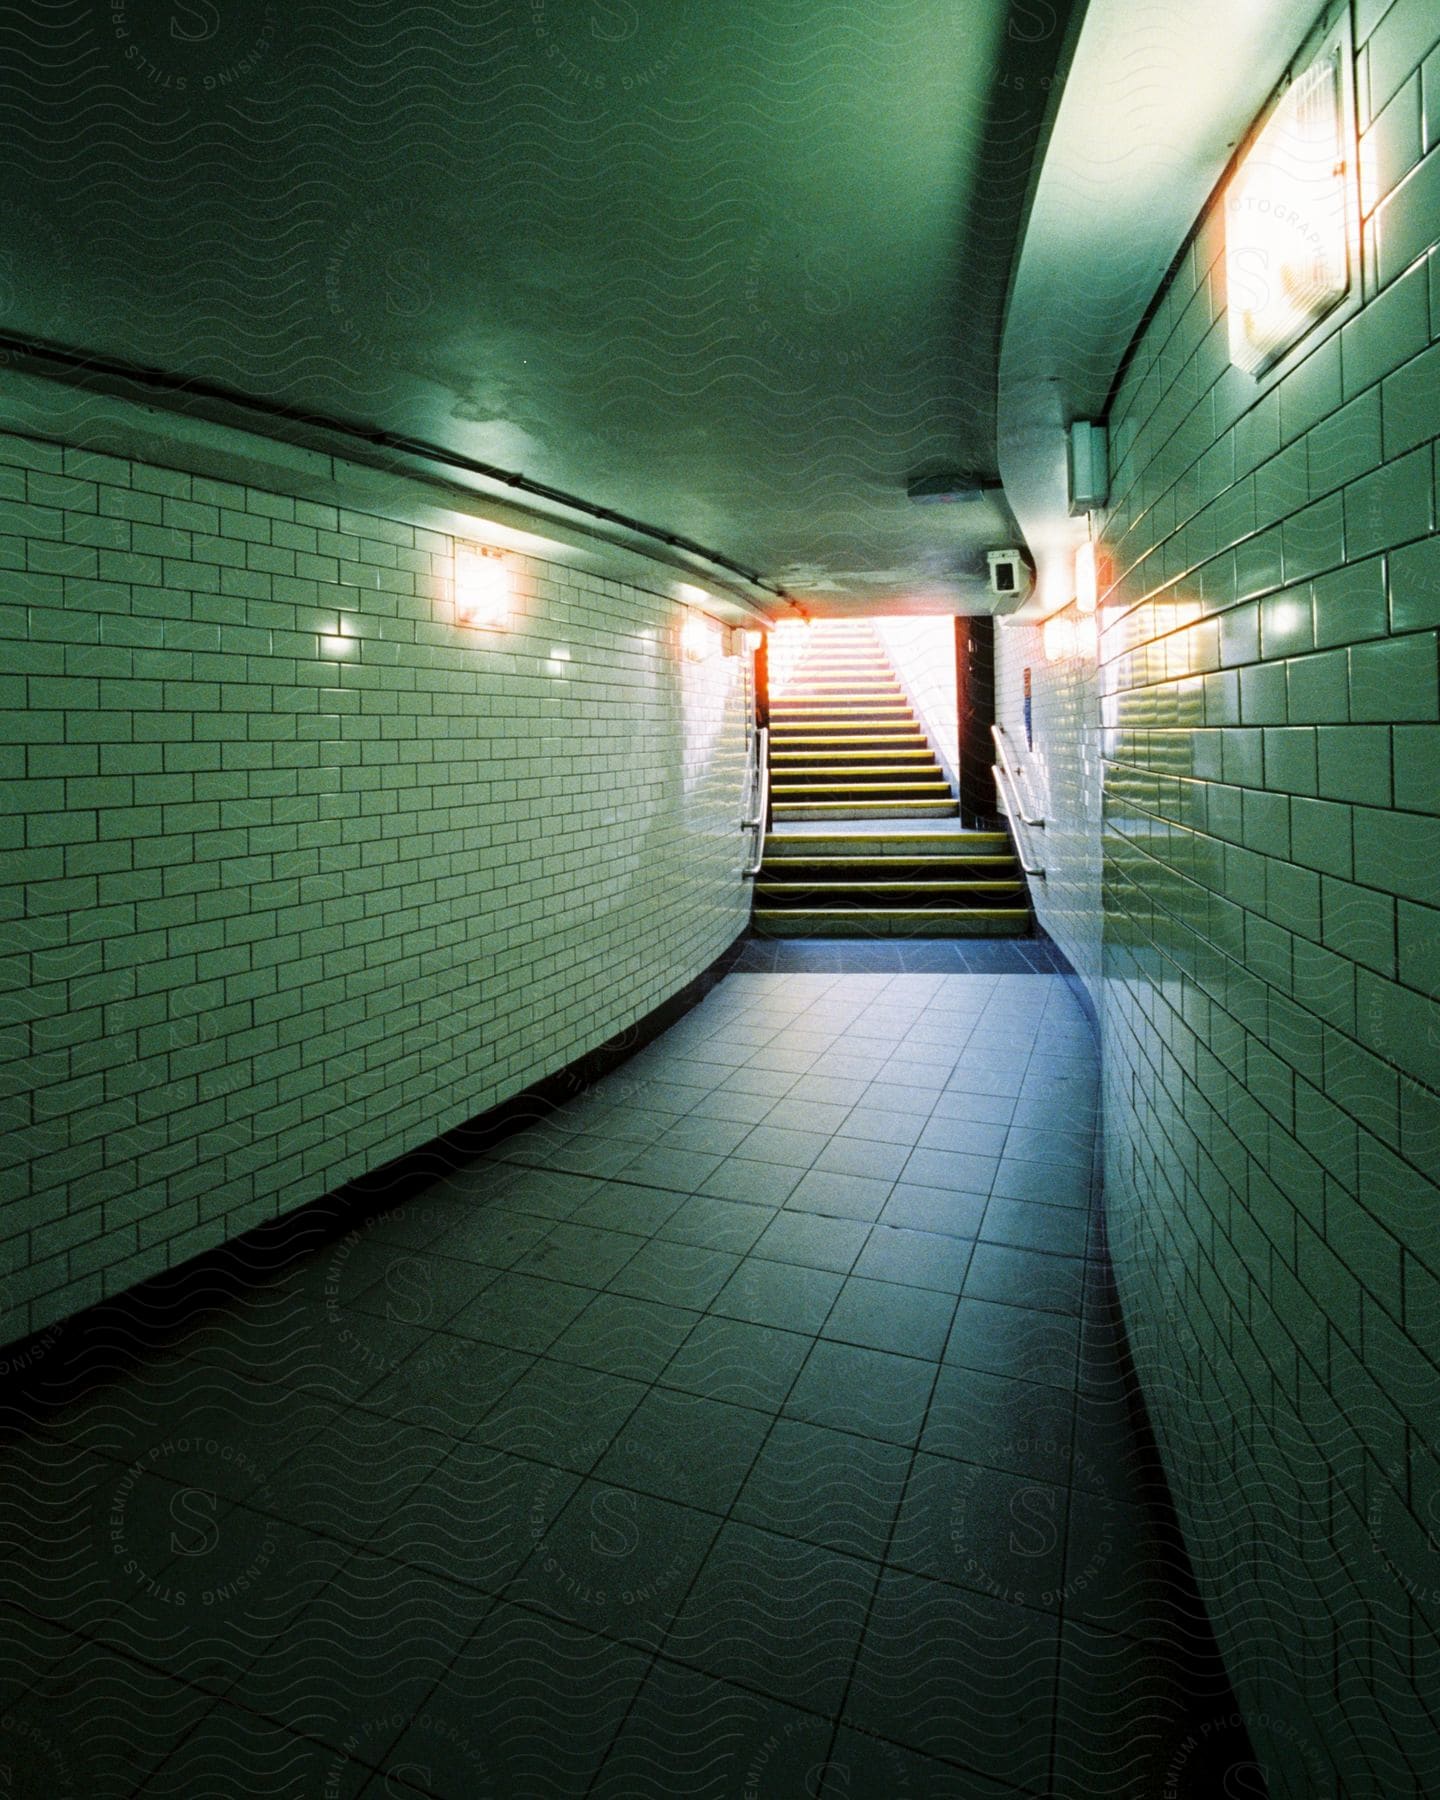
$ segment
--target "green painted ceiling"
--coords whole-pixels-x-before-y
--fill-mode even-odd
[[[1001,302],[1064,10],[1037,0],[708,0],[454,0],[440,5],[368,0],[59,0],[0,18],[3,124],[18,176],[0,204],[0,327],[439,442],[699,540],[820,602],[975,603],[983,589],[984,551],[1014,537],[1003,502],[918,506],[904,496],[906,475],[923,467],[995,472],[995,385]]]

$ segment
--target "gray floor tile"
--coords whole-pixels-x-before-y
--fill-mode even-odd
[[[506,1599],[553,1614],[575,1625],[651,1649],[658,1648],[720,1528],[719,1517],[654,1496],[591,1479],[582,1484],[557,1518],[532,1532],[533,1552],[506,1592]]]
[[[317,1535],[304,1527],[248,1507],[226,1507],[204,1488],[173,1489],[169,1537],[156,1547],[172,1553],[162,1561],[137,1545],[125,1529],[124,1554],[142,1565],[134,1571],[134,1599],[130,1606],[96,1623],[94,1637],[184,1681],[222,1696],[261,1653],[281,1636],[301,1609],[315,1600],[353,1553],[354,1545]]]
[[[1181,1640],[1206,1630],[1196,1598],[1182,1574],[1184,1566],[1173,1526],[1161,1527],[1149,1508],[1125,1504],[1103,1494],[1080,1489],[1072,1493],[1066,1557],[1064,1593],[1066,1616],[1108,1631],[1156,1643]]]
[[[836,1431],[791,1418],[778,1419],[734,1505],[734,1517],[782,1534],[801,1538],[848,1554],[876,1560],[883,1559],[891,1527],[905,1484],[912,1456],[908,1447]]]
[[[969,1121],[982,1125],[1009,1126],[1018,1103],[1009,1097],[974,1093],[967,1091],[946,1090],[937,1100],[932,1117],[937,1121]]]
[[[700,1321],[659,1378],[665,1386],[767,1411],[779,1410],[811,1346],[811,1337],[711,1314]]]
[[[425,1771],[423,1792],[446,1796],[524,1795],[549,1800],[585,1794],[648,1671],[650,1654],[550,1616],[500,1602],[429,1695],[385,1763],[396,1792],[413,1785],[416,1771]]]
[[[912,1148],[925,1128],[925,1118],[919,1114],[894,1112],[884,1107],[862,1104],[850,1110],[843,1122],[837,1129],[837,1135],[844,1139],[851,1138]]]
[[[856,1275],[958,1295],[964,1286],[974,1247],[970,1238],[905,1229],[881,1223],[873,1230],[855,1267]]]
[[[464,1436],[530,1367],[534,1359],[532,1354],[451,1333],[436,1333],[367,1394],[362,1403],[365,1410],[394,1421],[403,1421],[455,1437]]]
[[[600,1293],[550,1348],[549,1356],[646,1383],[653,1381],[695,1324],[698,1313],[617,1293]]]
[[[775,1209],[701,1194],[688,1199],[658,1231],[661,1238],[742,1255],[748,1251],[777,1214]]]
[[[710,1306],[712,1311],[726,1316],[797,1332],[818,1333],[842,1284],[842,1278],[834,1272],[770,1261],[754,1254],[743,1261]]]
[[[534,1353],[543,1352],[588,1305],[592,1296],[588,1289],[511,1271],[498,1274],[485,1291],[450,1320],[451,1332]]]
[[[644,1397],[642,1384],[608,1373],[558,1361],[537,1362],[488,1413],[471,1434],[478,1443],[587,1474]]]
[[[583,1134],[576,1135],[535,1161],[535,1166],[577,1175],[604,1178],[614,1176],[636,1153],[636,1142],[609,1133]]]
[[[847,1726],[840,1729],[828,1758],[819,1800],[888,1800],[902,1796],[928,1800],[1017,1800],[1024,1791],[924,1755]]]
[[[981,1300],[967,1295],[960,1300],[943,1359],[972,1368],[1070,1390],[1074,1389],[1080,1322],[1075,1316],[1038,1311]]]
[[[922,1125],[934,1108],[937,1098],[933,1090],[918,1088],[912,1084],[889,1081],[876,1081],[869,1084],[864,1094],[856,1104],[857,1110],[876,1111],[890,1115],[915,1117]]]
[[[1068,1392],[946,1363],[940,1370],[920,1447],[928,1452],[1036,1478],[1062,1486],[1070,1484],[1074,1396]]]
[[[828,1135],[823,1132],[781,1128],[768,1122],[754,1128],[737,1148],[737,1154],[748,1160],[773,1163],[802,1170],[808,1169],[828,1143]]]
[[[775,1128],[828,1135],[839,1130],[853,1109],[845,1105],[794,1101],[787,1097],[780,1100],[769,1110],[764,1119],[766,1125]]]
[[[449,1182],[460,1184],[469,1171],[459,1171],[438,1189],[426,1191],[398,1205],[370,1214],[359,1223],[354,1234],[348,1234],[331,1250],[342,1253],[348,1243],[376,1241],[419,1248],[431,1245],[463,1218],[469,1202],[468,1188],[463,1198],[451,1192]]]
[[[815,1711],[832,1713],[838,1708],[878,1574],[876,1565],[734,1521],[724,1526],[665,1643],[665,1655],[786,1702]]]
[[[938,1233],[971,1239],[978,1236],[989,1200],[986,1195],[964,1193],[946,1189],[916,1186],[901,1181],[893,1189],[879,1222],[887,1226]]]
[[[1084,1280],[1084,1263],[1078,1258],[1049,1254],[982,1241],[975,1247],[963,1288],[966,1297],[1030,1308],[1078,1315],[1081,1310]]]
[[[824,1171],[811,1168],[783,1204],[790,1209],[812,1212],[832,1217],[856,1219],[871,1222],[878,1219],[893,1185],[889,1180]]]
[[[575,1222],[599,1229],[649,1237],[659,1230],[685,1203],[686,1195],[662,1189],[611,1181],[604,1184],[589,1197],[575,1217]]]
[[[995,1195],[1058,1206],[1089,1207],[1091,1196],[1091,1182],[1088,1171],[1006,1157],[1002,1159],[990,1189]]]
[[[693,1107],[691,1116],[724,1120],[739,1124],[754,1125],[764,1119],[773,1108],[773,1096],[767,1093],[745,1094],[723,1087],[707,1095]]]
[[[822,1330],[824,1338],[938,1362],[945,1346],[956,1304],[954,1297],[931,1290],[902,1287],[892,1283],[853,1276],[847,1280]]]
[[[690,1243],[656,1239],[641,1245],[627,1264],[609,1283],[611,1291],[701,1311],[715,1296],[740,1264],[737,1256]]]
[[[1083,1256],[1086,1250],[1088,1219],[1086,1211],[1000,1197],[991,1197],[980,1235],[983,1241],[1069,1256]]]
[[[632,1258],[641,1246],[641,1240],[631,1234],[600,1230],[571,1222],[564,1222],[557,1225],[543,1242],[520,1258],[514,1266],[521,1272],[594,1289],[602,1287]]]
[[[775,1071],[744,1067],[734,1071],[726,1077],[720,1086],[726,1091],[768,1096],[772,1105],[778,1097],[792,1090],[799,1077]]]
[[[592,1800],[705,1800],[740,1800],[747,1795],[802,1796],[811,1791],[806,1785],[823,1766],[831,1734],[831,1722],[662,1658],[655,1662],[590,1794]],[[857,1790],[852,1800],[862,1800],[864,1790]]]
[[[693,1112],[686,1115],[659,1138],[658,1147],[662,1149],[681,1149],[725,1156],[735,1151],[747,1134],[747,1127],[742,1123],[709,1117],[697,1117]]]
[[[523,1255],[543,1240],[551,1227],[549,1221],[491,1205],[478,1211],[448,1229],[435,1243],[436,1250],[450,1256],[469,1259],[477,1263],[501,1269],[509,1268]]]
[[[1033,1161],[1090,1171],[1094,1149],[1093,1133],[1053,1130],[1013,1124],[1005,1141],[1004,1153],[1007,1159]]]
[[[1048,1791],[1056,1606],[1065,1606],[1076,1667],[1061,1678],[1062,1790],[1120,1792],[1148,1721],[1107,1700],[1104,1671],[1184,1637],[1167,1557],[1142,1506],[1154,1473],[1139,1452],[1111,1327],[1115,1299],[1088,1263],[1089,1151],[1096,1116],[1093,1050],[1050,977],[908,973],[903,944],[874,973],[737,976],[627,1066],[487,1154],[266,1281],[239,1310],[175,1339],[150,1380],[73,1410],[64,1429],[126,1465],[153,1435],[232,1434],[237,1453],[211,1485],[177,1461],[193,1499],[213,1493],[215,1547],[193,1570],[175,1547],[174,1480],[126,1503],[129,1533],[160,1571],[141,1603],[103,1587],[90,1651],[156,1687],[150,1747],[76,1774],[86,1791],[121,1794],[169,1752],[156,1793],[212,1784],[236,1758],[277,1794],[292,1773],[319,1792],[442,1796],[514,1791],[559,1800],[592,1790],[608,1800],[803,1792],[819,1800],[999,1800]],[[9,1608],[24,1675],[0,1654],[0,1703],[53,1680],[80,1641]],[[250,1416],[226,1401],[224,1385],[285,1396],[280,1409]],[[225,1604],[168,1605],[209,1570]],[[116,1697],[100,1702],[98,1738],[130,1723]],[[1081,1309],[1090,1333],[1075,1423]],[[829,1741],[857,1645],[846,1723]],[[175,1370],[221,1388],[174,1387]]]
[[[789,1090],[789,1097],[798,1102],[853,1106],[862,1101],[868,1082],[859,1079],[808,1074],[799,1078]]]
[[[345,1565],[322,1596],[303,1610],[231,1691],[230,1700],[338,1750],[362,1742],[379,1759],[471,1634],[496,1603],[492,1595],[451,1583],[432,1573],[361,1552]],[[382,1717],[394,1719],[386,1743],[374,1743],[373,1722]]]
[[[1252,1751],[1238,1743],[1226,1723],[1237,1715],[1233,1702],[1203,1718],[1204,1738],[1195,1729],[1195,1705],[1174,1665],[1155,1655],[1153,1648],[1067,1618],[1063,1627],[1056,1725],[1055,1784],[1059,1792],[1092,1792],[1099,1784],[1122,1800],[1144,1800],[1167,1789],[1182,1794],[1186,1785],[1199,1794],[1241,1793],[1263,1779]],[[1288,1741],[1300,1781],[1281,1788],[1280,1793],[1308,1794],[1326,1791],[1326,1781],[1298,1733]]]
[[[441,1431],[398,1419],[353,1410],[340,1414],[326,1430],[290,1457],[276,1477],[267,1496],[267,1511],[307,1528],[363,1545],[383,1527],[385,1521],[435,1469],[452,1448],[453,1439]]]
[[[333,1794],[340,1800],[356,1800],[372,1778],[372,1767],[358,1755],[298,1734],[276,1722],[222,1701],[214,1706],[144,1785],[143,1793],[172,1800],[190,1800],[194,1796],[224,1793],[234,1785],[237,1770],[244,1770],[247,1787],[270,1795]],[[356,1748],[379,1757],[387,1746],[383,1733],[404,1719],[393,1715],[383,1721],[371,1718],[357,1738]]]
[[[949,1150],[917,1148],[911,1152],[904,1168],[903,1179],[909,1185],[938,1187],[965,1192],[988,1193],[999,1165],[998,1155],[970,1154]]]
[[[578,1210],[584,1200],[600,1184],[597,1177],[573,1173],[530,1168],[505,1169],[494,1167],[493,1179],[486,1181],[481,1191],[487,1200],[514,1212],[558,1220],[566,1219]]]
[[[906,1146],[862,1139],[833,1137],[813,1164],[816,1171],[874,1178],[892,1183],[899,1175],[909,1153]]]
[[[729,1157],[702,1185],[700,1193],[773,1208],[781,1206],[803,1177],[803,1170],[779,1164],[767,1164],[739,1157]]]
[[[598,1479],[718,1513],[726,1512],[740,1488],[772,1421],[759,1412],[673,1390],[656,1388],[645,1397],[594,1471]]]
[[[967,1063],[957,1065],[946,1085],[945,1092],[1000,1098],[1014,1100],[1021,1091],[1023,1077],[1019,1072],[992,1067],[985,1063]]]
[[[972,1120],[931,1116],[918,1141],[917,1148],[963,1154],[982,1158],[999,1157],[1007,1139],[1007,1128],[999,1124],[989,1124]]]
[[[1062,1600],[1062,1572],[1069,1496],[1065,1488],[1029,1477],[922,1453],[914,1460],[888,1559],[894,1566],[1044,1611],[1057,1612]]]
[[[817,1214],[780,1211],[756,1242],[753,1253],[758,1257],[847,1274],[853,1266],[872,1229],[868,1223],[830,1218]]]
[[[1073,1481],[1078,1490],[1107,1496],[1120,1503],[1141,1506],[1150,1504],[1162,1484],[1136,1433],[1128,1392],[1078,1395],[1075,1400],[1075,1427]]]
[[[412,1325],[438,1328],[467,1306],[493,1282],[496,1271],[481,1264],[400,1245],[375,1243],[366,1247],[370,1252],[366,1262],[375,1272],[375,1280],[345,1304],[356,1310]],[[327,1287],[327,1304],[333,1304]]]
[[[583,1123],[581,1128],[592,1135],[643,1144],[655,1142],[675,1124],[677,1115],[670,1111],[611,1103],[598,1111]]]
[[[784,1406],[787,1415],[839,1430],[907,1445],[917,1443],[935,1377],[935,1366],[918,1360],[845,1344],[817,1341]]]
[[[1058,1622],[1052,1617],[984,1595],[896,1570],[883,1573],[861,1647],[845,1709],[846,1721],[929,1755],[958,1763],[979,1774],[1037,1792],[1046,1791],[1052,1733],[1051,1711],[1058,1651]]]
[[[540,1535],[566,1504],[582,1479],[575,1472],[512,1456],[475,1440],[456,1443],[445,1460],[380,1522],[367,1544],[368,1549],[406,1564],[430,1570],[460,1584],[499,1593],[533,1551]]]
[[[664,1188],[687,1195],[700,1191],[705,1180],[719,1168],[722,1158],[717,1154],[655,1145],[646,1149],[617,1172],[628,1182]]]

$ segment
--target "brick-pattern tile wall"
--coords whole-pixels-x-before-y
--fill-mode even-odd
[[[1005,732],[1011,760],[1022,782],[1022,799],[1044,823],[1042,829],[1024,831],[1021,842],[1046,875],[1029,883],[1036,918],[1069,958],[1097,1010],[1100,1002],[1102,919],[1101,892],[1101,776],[1098,697],[1094,659],[1075,656],[1047,663],[1041,630],[1032,625],[1001,623],[997,630],[996,673],[996,715]],[[1031,731],[1027,739],[1024,703],[1024,673],[1031,671]]]
[[[0,1048],[4,1128],[0,1167],[0,1345],[305,1201],[495,1104],[636,1020],[698,973],[744,929],[750,896],[740,877],[747,668],[740,655],[684,656],[679,605],[660,593],[517,555],[513,627],[497,633],[454,624],[452,539],[427,528],[40,441],[0,437],[0,774],[6,797],[0,858]]]
[[[1098,662],[1045,664],[1036,639],[1000,632],[1005,714],[1015,732],[1020,663],[1030,660],[1057,762],[1077,715],[1097,720],[1103,785],[1103,977],[1108,1213],[1127,1321],[1198,1570],[1276,1800],[1440,1794],[1440,860],[1440,539],[1436,533],[1440,409],[1440,21],[1432,0],[1365,1],[1355,9],[1364,206],[1364,307],[1316,333],[1313,350],[1276,382],[1258,384],[1227,364],[1222,216],[1202,221],[1141,340],[1113,407],[1114,488],[1104,539],[1114,585],[1103,601]],[[1086,854],[1059,854],[1051,837],[1051,892],[1083,882]],[[1061,904],[1061,942],[1095,939]]]

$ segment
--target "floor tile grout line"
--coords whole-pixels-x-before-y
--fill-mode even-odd
[[[923,1434],[924,1426],[929,1416],[930,1410],[933,1404],[935,1391],[939,1381],[939,1377],[944,1367],[944,1353],[942,1349],[941,1357],[933,1359],[933,1371],[930,1384],[929,1393],[926,1404],[925,1415],[921,1422],[920,1433],[917,1437],[914,1445],[909,1447],[909,1462],[907,1467],[906,1490],[902,1490],[902,1499],[897,1505],[896,1513],[892,1518],[890,1527],[887,1536],[887,1554],[890,1546],[893,1542],[898,1523],[900,1508],[903,1504],[903,1492],[908,1490],[908,1486],[916,1458],[919,1453],[919,1447],[920,1439]],[[779,1406],[772,1409],[766,1408],[757,1408],[753,1410],[770,1412],[771,1418],[764,1437],[760,1442],[759,1448],[757,1448],[756,1454],[747,1468],[745,1476],[742,1479],[740,1487],[736,1491],[737,1496],[743,1491],[745,1483],[753,1472],[755,1462],[763,1451],[764,1446],[768,1443],[782,1414],[782,1409],[788,1396],[792,1392],[796,1381],[798,1381],[801,1371],[803,1370],[804,1364],[803,1363],[792,1378],[786,1392],[785,1398],[780,1401]],[[833,1314],[834,1308],[838,1301],[839,1294],[843,1291],[845,1281],[851,1278],[855,1266],[863,1252],[863,1246],[861,1251],[857,1252],[856,1258],[851,1262],[851,1273],[842,1273],[841,1278],[841,1285],[827,1310],[825,1320],[816,1332],[809,1334],[804,1334],[798,1333],[794,1335],[808,1335],[811,1340],[811,1349],[813,1353],[814,1345],[822,1341],[842,1341],[840,1340],[825,1340],[822,1335],[826,1325]],[[363,1552],[367,1552],[374,1555],[385,1556],[386,1552],[376,1551],[371,1544],[360,1544],[352,1539],[339,1539],[335,1541],[348,1551],[351,1558],[356,1555]],[[952,1303],[950,1311],[951,1313],[950,1324],[947,1328],[946,1341],[946,1348],[948,1345],[950,1336],[953,1331],[954,1322],[959,1310],[963,1296],[964,1288],[964,1283],[962,1283],[960,1292],[951,1296]],[[360,1396],[354,1396],[347,1400],[341,1402],[337,1410],[340,1413],[363,1409],[365,1395]],[[642,1247],[645,1243],[657,1241],[669,1241],[659,1239],[659,1233],[663,1228],[663,1222],[662,1225],[658,1226],[654,1230],[647,1234],[632,1233],[627,1235],[635,1235]],[[688,1342],[690,1337],[706,1317],[714,1316],[725,1317],[729,1315],[712,1315],[708,1308],[698,1311],[696,1322],[691,1328],[684,1341]],[[664,1371],[662,1368],[646,1387],[646,1394],[654,1392],[656,1388],[666,1388],[662,1378]],[[497,1602],[500,1596],[492,1589],[475,1589],[471,1591],[476,1591],[482,1594],[493,1604]],[[557,1229],[560,1224],[567,1222],[578,1222],[578,1220],[567,1221],[565,1220],[552,1220],[550,1223],[550,1228],[541,1242],[548,1241],[549,1236]],[[876,1225],[881,1221],[878,1219],[865,1222],[868,1228],[865,1240],[867,1244],[874,1232]],[[978,1233],[970,1240],[970,1250],[967,1262],[973,1259],[975,1249],[981,1240]],[[454,1448],[460,1443],[468,1441],[468,1433],[466,1437],[453,1439],[449,1449],[445,1453],[446,1456],[453,1453]],[[904,1291],[915,1291],[915,1285],[913,1282],[893,1283]],[[723,1529],[725,1523],[727,1523],[733,1515],[734,1501],[732,1500],[731,1506],[721,1523],[720,1529]],[[542,1352],[535,1353],[532,1357],[532,1367],[540,1360],[545,1359],[546,1354],[543,1350]],[[832,1142],[839,1134],[840,1127],[838,1125],[831,1130],[828,1137],[827,1142]],[[601,1177],[595,1179],[596,1183],[596,1187],[595,1191],[602,1191],[607,1178]],[[935,1109],[938,1104],[938,1094],[937,1099],[932,1101],[930,1112],[924,1116],[928,1119],[934,1116]],[[840,1728],[840,1715],[837,1713],[832,1734],[832,1741],[833,1743],[834,1732],[838,1732]],[[898,1179],[889,1183],[889,1191],[893,1194],[894,1187],[899,1184]],[[1073,1448],[1073,1439],[1075,1428],[1074,1416],[1072,1411],[1072,1422],[1071,1426],[1072,1442],[1072,1450]],[[986,1209],[988,1210],[990,1200],[995,1197],[992,1190],[991,1194],[986,1197]],[[586,1480],[592,1477],[588,1475],[582,1474],[577,1479],[582,1483]],[[745,1257],[753,1253],[753,1250],[741,1253],[740,1261],[744,1261]],[[232,1502],[232,1510],[244,1503],[239,1500]],[[619,1290],[612,1290],[608,1288],[600,1290],[595,1290],[596,1293],[603,1292],[613,1292]],[[888,1354],[904,1355],[904,1352],[885,1352]],[[651,1661],[653,1665],[655,1658],[659,1653],[652,1653]],[[413,1247],[417,1249],[433,1248],[433,1245],[429,1246]],[[379,1417],[383,1415],[371,1412],[370,1417]],[[873,1610],[874,1594],[872,1589],[871,1611]],[[785,1208],[774,1209],[776,1216]],[[854,1665],[854,1661],[852,1658],[851,1675],[853,1678]],[[886,1442],[890,1442],[894,1440],[879,1439],[875,1441]],[[945,1088],[941,1088],[938,1093],[943,1093],[948,1090]],[[449,1436],[449,1434],[443,1432],[436,1435],[443,1436]],[[637,1406],[643,1403],[643,1395],[641,1400],[636,1402]],[[905,1040],[904,1038],[895,1040],[898,1044]],[[493,1265],[480,1265],[478,1266],[493,1268]],[[968,1035],[973,1036],[974,1030],[978,1027],[972,1027],[972,1032]],[[914,1359],[924,1361],[931,1361],[932,1359],[924,1358],[926,1359]],[[1033,1059],[1034,1051],[1033,1044],[1032,1045],[1031,1056]],[[873,1081],[867,1083],[867,1087],[874,1085]],[[1012,1123],[1012,1127],[1007,1127],[1007,1136],[1009,1130],[1014,1128]],[[666,1389],[666,1391],[687,1391],[685,1390],[676,1390]],[[552,1344],[546,1348],[551,1348],[556,1340],[552,1340]],[[832,980],[828,985],[833,987],[834,981]],[[397,1425],[404,1422],[400,1420],[396,1420]],[[781,1265],[784,1266],[806,1266],[804,1265]],[[858,1654],[859,1640],[857,1640],[857,1656]],[[788,1534],[780,1533],[779,1536],[788,1536]],[[808,1542],[808,1540],[800,1539],[799,1542]],[[876,1581],[878,1586],[879,1578],[877,1574]],[[861,1432],[860,1436],[866,1436],[867,1434]],[[869,1611],[867,1611],[867,1622],[868,1624]],[[517,1577],[512,1575],[511,1579],[512,1581]],[[503,1273],[506,1271],[497,1271],[497,1273]],[[521,1354],[531,1354],[526,1351]],[[421,1566],[419,1565],[404,1565],[407,1566]],[[496,1405],[502,1403],[497,1400]],[[735,1404],[735,1402],[728,1402],[728,1404]],[[1067,1530],[1068,1528],[1068,1514],[1067,1516]],[[843,1710],[843,1696],[842,1698],[842,1712]],[[547,1613],[545,1616],[554,1616]],[[798,1211],[803,1209],[791,1209]],[[982,1217],[982,1229],[983,1227],[983,1215]],[[784,1326],[779,1329],[787,1329]],[[294,1523],[294,1521],[286,1521],[290,1523]],[[847,1694],[848,1692],[848,1681],[847,1683]],[[573,1474],[574,1471],[567,1471]],[[563,1329],[562,1333],[556,1335],[563,1335]],[[488,1411],[485,1416],[489,1416]],[[869,1559],[860,1559],[868,1561]],[[688,1308],[684,1310],[692,1310]],[[508,1454],[516,1454],[512,1452]]]

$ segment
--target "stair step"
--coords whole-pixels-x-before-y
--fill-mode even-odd
[[[752,922],[758,935],[770,937],[836,937],[865,938],[1000,936],[1027,936],[1030,922],[1027,908],[967,908],[876,910],[827,908],[807,909],[756,908]]]
[[[870,767],[849,767],[827,763],[796,763],[787,769],[775,769],[771,780],[779,787],[834,787],[837,782],[842,787],[850,781],[868,786],[877,781],[893,787],[932,787],[941,782],[949,793],[949,785],[940,771],[940,763],[932,758],[912,765],[885,760]]]
[[[761,878],[828,880],[965,879],[1018,879],[1018,866],[1013,855],[846,855],[811,857],[767,854],[761,872]]]
[[[856,783],[856,791],[873,800],[884,795],[917,799],[945,798],[951,791],[942,776],[931,779],[889,779],[883,771],[877,772],[875,780]],[[827,799],[837,799],[836,788],[843,790],[846,784],[858,780],[845,771],[835,771],[833,781],[821,783],[795,779],[788,774],[782,783],[772,783],[772,790],[778,798],[782,793],[787,800],[799,800],[812,793]]]
[[[853,749],[831,746],[822,752],[817,749],[789,749],[772,751],[772,763],[790,766],[865,768],[885,765],[899,767],[920,763],[938,766],[934,753],[925,747]],[[820,764],[814,760],[822,753],[824,760]]]
[[[837,802],[809,801],[786,803],[776,800],[772,808],[776,815],[795,821],[821,821],[846,818],[861,819],[945,818],[957,816],[958,809],[954,801],[906,800],[891,799],[865,801],[849,800]]]
[[[775,859],[816,860],[847,859],[868,861],[881,857],[971,860],[1002,855],[1008,860],[1014,859],[1007,833],[997,830],[848,834],[838,830],[832,833],[767,834],[765,842],[765,864]]]
[[[783,694],[789,696],[817,690],[863,693],[878,691],[899,695],[902,691],[898,682],[890,676],[836,673],[831,675],[807,674],[796,675],[784,687]]]
[[[830,688],[810,690],[790,690],[772,700],[772,711],[777,707],[791,712],[808,708],[826,707],[850,712],[887,711],[910,706],[901,692],[878,689],[868,692]]]
[[[873,716],[869,717],[849,715],[843,720],[827,715],[794,717],[781,723],[782,728],[777,734],[772,724],[772,741],[785,738],[784,724],[788,723],[797,735],[810,736],[840,732],[843,736],[847,723],[850,728],[849,735],[871,735],[892,727],[895,737],[913,739],[918,729],[909,717],[902,715]],[[923,735],[921,741],[929,744]]]
[[[812,910],[818,907],[842,907],[848,910],[856,906],[890,909],[917,909],[938,905],[946,906],[1014,904],[1024,897],[1023,885],[1017,878],[967,881],[793,881],[766,879],[763,870],[755,889],[757,897],[772,906],[797,906]]]

